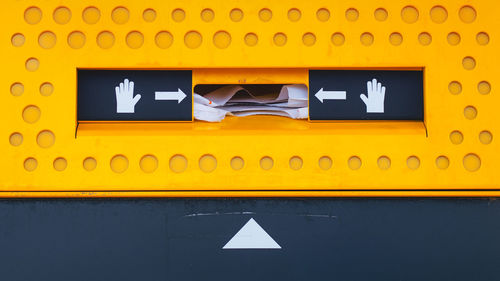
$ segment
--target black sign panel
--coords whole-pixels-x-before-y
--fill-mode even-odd
[[[171,281],[224,280],[253,281],[257,280],[288,281],[369,281],[475,280],[498,280],[500,256],[500,200],[482,199],[362,199],[322,198],[231,199],[162,198],[158,199],[88,199],[0,200],[0,259],[1,281],[59,280],[84,281],[94,280],[147,281]]]
[[[340,70],[309,70],[309,114],[311,120],[423,120],[423,71],[402,71],[396,70],[392,71]]]
[[[172,121],[192,121],[192,72],[188,70],[78,70],[78,121],[85,121]]]

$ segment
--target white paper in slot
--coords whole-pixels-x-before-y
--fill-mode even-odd
[[[282,87],[279,93],[270,93],[262,95],[254,95],[239,85],[232,85],[219,88],[203,96],[194,93],[194,119],[212,122],[219,122],[224,119],[226,115],[242,116],[257,115],[272,115],[283,116],[298,119],[304,119],[308,117],[308,93],[306,85],[286,85]]]

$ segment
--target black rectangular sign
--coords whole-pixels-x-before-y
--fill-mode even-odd
[[[423,70],[386,70],[382,71],[376,70],[309,70],[309,112],[310,120],[423,120],[424,113],[423,92]]]
[[[0,247],[1,281],[79,281],[102,280],[137,281],[197,281],[201,280],[234,281],[282,281],[431,281],[440,280],[467,281],[494,281],[500,274],[499,260],[500,246],[500,200],[470,198],[395,199],[291,198],[256,199],[248,198],[210,198],[104,199],[89,198],[85,199],[0,199]],[[228,242],[237,242],[241,247],[227,248]],[[280,247],[275,247],[265,241],[271,240]]]
[[[78,82],[78,121],[192,121],[192,72],[188,70],[77,70]]]

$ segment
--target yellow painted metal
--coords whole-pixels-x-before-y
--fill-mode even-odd
[[[495,1],[364,1],[283,1],[159,1],[25,1],[7,0],[0,14],[2,26],[2,69],[0,105],[0,152],[0,197],[155,196],[498,196],[500,181],[495,175],[500,158],[497,136],[500,126],[496,120],[499,97],[496,90],[500,81],[498,42],[500,31],[499,3]],[[221,123],[82,123],[76,128],[76,68],[147,69],[193,69],[193,84],[248,84],[295,83],[308,84],[308,69],[425,69],[425,122],[313,122],[263,116],[241,118],[229,118]]]

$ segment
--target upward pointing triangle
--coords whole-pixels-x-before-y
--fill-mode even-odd
[[[269,234],[252,218],[226,243],[223,249],[281,249],[281,246],[277,244]]]

